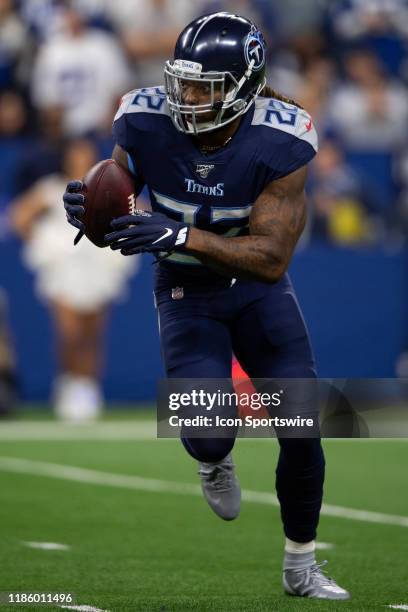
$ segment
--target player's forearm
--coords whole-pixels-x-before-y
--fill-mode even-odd
[[[286,270],[288,262],[286,256],[273,249],[270,237],[253,235],[238,237],[225,237],[191,227],[186,247],[188,252],[196,257],[203,263],[221,274],[238,278],[253,279],[269,283],[274,283],[278,282]]]

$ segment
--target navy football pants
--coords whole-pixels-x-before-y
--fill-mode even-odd
[[[231,378],[232,351],[250,378],[316,378],[315,364],[306,328],[290,282],[287,276],[274,286],[252,281],[238,281],[231,287],[183,287],[184,298],[173,300],[171,287],[157,289],[156,298],[158,306],[162,351],[167,376],[174,378]],[[286,537],[298,542],[306,542],[315,538],[323,492],[324,470],[324,456],[319,438],[279,438],[280,452],[276,473],[276,488],[281,507],[281,514]],[[217,438],[211,439],[183,438],[183,444],[190,455],[199,461],[214,462],[221,460],[230,452],[235,442],[234,438]]]

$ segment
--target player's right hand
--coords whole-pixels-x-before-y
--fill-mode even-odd
[[[80,230],[74,241],[74,245],[76,245],[84,234],[85,227],[82,221],[80,221],[79,217],[83,216],[85,212],[84,203],[85,205],[85,197],[83,193],[80,193],[83,187],[83,183],[77,180],[75,181],[70,181],[67,185],[66,190],[63,196],[64,207],[66,211],[67,221],[76,228]]]

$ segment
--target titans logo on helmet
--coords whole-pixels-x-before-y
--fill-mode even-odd
[[[245,43],[244,54],[245,52],[245,58],[248,65],[253,61],[255,62],[252,68],[254,72],[255,71],[259,71],[264,67],[266,59],[266,47],[264,39],[262,34],[259,30],[255,30],[250,32]]]

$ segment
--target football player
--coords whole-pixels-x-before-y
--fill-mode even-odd
[[[203,16],[187,26],[178,39],[173,59],[165,65],[165,86],[132,91],[123,98],[112,129],[116,142],[112,157],[133,173],[138,192],[147,184],[153,209],[115,219],[106,242],[125,256],[148,251],[158,257],[155,292],[166,373],[171,378],[230,378],[232,350],[250,378],[316,378],[315,364],[306,327],[286,271],[306,221],[305,195],[306,167],[317,151],[317,137],[310,116],[300,107],[273,93],[265,84],[266,49],[263,35],[253,23],[242,17],[224,12]],[[279,437],[280,454],[276,472],[276,485],[286,540],[283,565],[284,590],[293,595],[327,599],[349,599],[349,593],[327,577],[315,558],[315,539],[323,493],[324,459],[320,438]],[[186,451],[200,463],[200,474],[204,496],[215,513],[227,521],[238,517],[241,492],[230,454],[235,440],[230,438],[182,438]],[[80,182],[69,183],[64,199],[70,223],[83,231],[80,219],[86,204]]]

